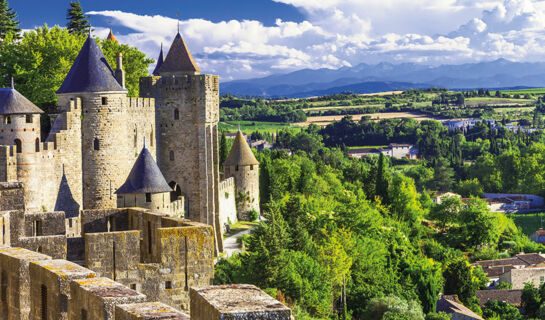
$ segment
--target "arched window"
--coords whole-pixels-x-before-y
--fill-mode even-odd
[[[94,150],[98,150],[97,151],[100,149],[99,140],[100,139],[96,138],[94,140]]]
[[[174,118],[175,120],[179,120],[179,111],[176,107],[176,109],[174,109]]]
[[[22,144],[20,139],[15,139],[14,142],[14,144],[16,148],[16,152],[18,153],[22,153]]]
[[[39,138],[36,138],[35,141],[35,151],[38,152],[40,151],[40,142]]]
[[[32,115],[28,115],[28,113],[25,117],[25,122],[28,123],[33,123],[33,120]]]

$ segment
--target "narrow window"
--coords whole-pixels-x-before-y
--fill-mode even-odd
[[[136,290],[136,284],[132,283],[134,284],[130,284],[130,288],[133,290]]]
[[[150,133],[150,146],[154,147],[152,146],[154,146],[154,137],[153,128],[152,131]]]
[[[43,232],[42,231],[42,221],[39,220],[35,220],[34,222],[35,226],[34,231],[35,229],[35,236],[42,236]]]
[[[69,218],[69,228],[72,228],[72,218]]]
[[[253,165],[250,165],[250,170],[253,170]]]
[[[31,123],[33,122],[32,115],[26,115],[25,118],[26,123]]]
[[[179,111],[176,107],[176,109],[174,109],[174,118],[175,120],[179,120]]]
[[[148,220],[147,224],[148,238],[148,253],[151,254],[152,252],[152,245],[151,228],[151,224]]]
[[[174,152],[172,151],[169,152],[169,157],[170,161],[174,161]]]
[[[108,103],[108,98],[107,97],[103,97],[101,98],[102,102],[102,105],[107,105]]]
[[[134,132],[134,148],[137,148],[137,144],[138,138],[137,130],[135,127]]]
[[[2,271],[1,276],[1,301],[5,303],[6,301],[7,303],[7,291],[8,283],[7,275],[5,271]]]
[[[5,124],[11,124],[11,117],[10,116],[6,116],[5,119]]]
[[[239,171],[239,167],[237,164],[235,167],[235,171]]]
[[[170,281],[166,281],[165,284],[165,289],[172,289],[172,282]]]
[[[16,148],[16,153],[22,153],[22,143],[20,139],[15,139],[14,142],[14,144]]]
[[[88,320],[87,314],[87,310],[83,309],[81,309],[81,320]]]
[[[46,320],[48,312],[47,311],[47,288],[45,285],[41,285],[41,316],[42,320]]]
[[[94,140],[94,150],[98,151],[100,149],[99,140],[100,139],[96,138]]]
[[[150,203],[151,201],[151,193],[146,193],[145,195],[146,199],[146,203]]]
[[[40,142],[39,138],[36,138],[35,143],[35,151],[38,152],[40,151]]]
[[[39,246],[37,250],[38,253],[42,253],[43,251],[42,246]]]

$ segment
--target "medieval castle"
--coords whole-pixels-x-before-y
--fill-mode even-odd
[[[46,140],[41,142],[40,115],[42,111],[18,92],[14,86],[0,90],[0,319],[190,319],[180,311],[191,312],[191,319],[290,319],[290,310],[251,285],[212,286],[214,259],[223,249],[223,228],[226,223],[246,218],[251,210],[259,211],[259,164],[240,131],[225,163],[220,164],[218,155],[219,77],[201,73],[182,37],[178,32],[165,58],[162,49],[153,76],[140,78],[140,98],[127,98],[122,56],[118,54],[116,71],[110,67],[95,40],[89,36],[57,93],[60,113],[51,115],[52,125]],[[224,166],[225,176],[219,174],[219,165]]]

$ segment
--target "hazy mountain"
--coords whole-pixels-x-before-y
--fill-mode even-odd
[[[284,96],[289,97],[301,97],[350,91],[357,93],[366,93],[413,88],[442,87],[452,89],[483,88],[536,87],[545,87],[545,63],[523,63],[513,62],[503,59],[499,59],[494,61],[456,65],[445,65],[434,67],[419,64],[409,63],[398,64],[382,63],[375,65],[362,64],[352,67],[345,67],[338,69],[305,69],[285,74],[277,74],[262,78],[234,81],[223,83],[221,87],[221,92],[236,95],[256,95],[272,97]]]

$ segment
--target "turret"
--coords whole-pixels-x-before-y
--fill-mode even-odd
[[[116,207],[115,190],[120,187],[130,170],[131,156],[131,150],[126,142],[130,141],[128,124],[128,115],[125,104],[127,100],[127,90],[121,86],[99,47],[93,38],[89,36],[83,46],[63,83],[57,92],[60,106],[69,106],[71,100],[81,99],[82,119],[82,137],[83,205],[83,209],[102,209]]]
[[[260,213],[259,200],[259,162],[258,162],[240,130],[239,130],[235,138],[233,145],[227,158],[223,165],[226,178],[234,177],[235,181],[238,217],[242,220],[248,220],[250,211],[255,210],[258,214]]]
[[[167,183],[160,170],[148,149],[144,146],[133,166],[131,171],[124,184],[115,192],[117,195],[117,204],[118,208],[135,207],[139,207],[148,209],[163,213],[170,214],[170,193],[174,191]]]
[[[13,146],[13,152],[16,156],[17,162],[17,180],[23,183],[26,196],[25,201],[26,208],[35,209],[39,207],[39,168],[41,144],[40,139],[40,115],[43,111],[22,95],[15,89],[13,83],[10,88],[0,88],[0,145],[9,145]]]
[[[158,57],[156,66],[152,74],[154,75],[158,75],[159,74],[158,71],[162,65],[164,61],[163,45],[161,42],[161,47],[159,57]]]
[[[123,59],[122,54],[121,52],[117,54],[117,64],[115,74],[116,79],[120,85],[124,88],[125,88],[125,72],[123,69]]]
[[[195,62],[192,56],[186,43],[179,32],[178,32],[174,40],[164,61],[156,72],[157,74],[162,76],[167,75],[181,75],[186,74],[193,75],[200,74],[200,69]]]
[[[110,29],[109,33],[106,39],[107,40],[117,43],[117,40],[114,35],[111,28]]]

